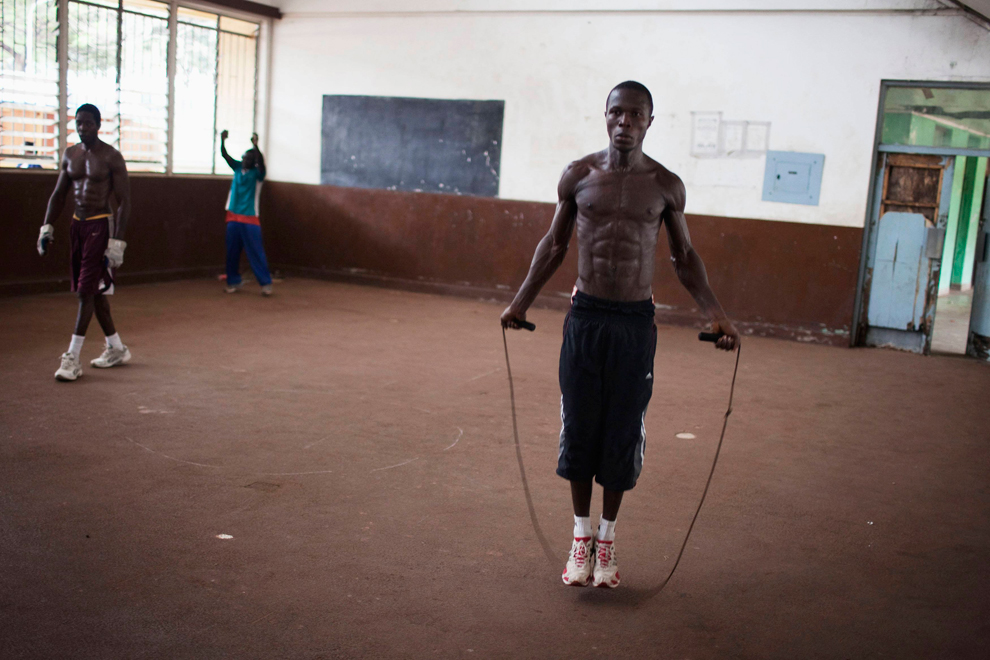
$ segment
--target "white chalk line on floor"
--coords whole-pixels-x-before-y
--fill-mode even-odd
[[[452,444],[445,448],[443,451],[446,451],[454,447],[459,441],[463,435],[463,428],[462,430],[459,426],[458,428],[459,434]]]
[[[214,469],[227,469],[225,466],[213,465],[184,460],[169,455],[146,446],[136,441],[129,437],[125,436],[125,439],[148,452],[178,463]],[[323,474],[331,474],[334,470],[321,470],[317,471],[289,472],[245,472],[249,474],[264,476],[297,476]],[[398,464],[372,469],[371,473],[392,469],[405,466],[421,459],[416,457]],[[455,447],[463,436],[463,429],[458,426],[458,434],[453,443],[442,450],[444,452]]]
[[[195,466],[218,469],[223,469],[223,466],[203,464],[176,458],[150,448],[130,438],[125,436],[125,439],[151,453],[156,454],[165,458],[176,462]]]
[[[373,469],[369,471],[372,473],[379,471],[387,470],[407,465],[414,462],[420,459],[417,457],[401,463],[389,466]]]
[[[173,461],[184,464],[215,469],[228,469],[224,466],[212,465],[199,463],[176,458],[159,451],[150,448],[130,438],[125,436],[125,439],[147,451]],[[291,476],[321,474],[328,474],[334,472],[331,470],[323,470],[319,471],[293,472],[247,472],[246,474],[265,476]]]
[[[274,473],[270,472],[250,473],[264,476],[299,476],[304,475],[327,474],[333,473],[333,470],[323,470],[319,471],[291,472],[276,472]]]
[[[491,375],[500,371],[500,366],[492,370],[478,375],[468,379],[468,380],[464,382],[471,382],[482,378]]]
[[[370,471],[372,473],[380,471],[388,470],[404,466],[420,460],[420,457],[416,457],[398,464],[374,469]],[[459,433],[452,444],[442,450],[444,452],[455,447],[463,436],[463,428],[457,427]]]

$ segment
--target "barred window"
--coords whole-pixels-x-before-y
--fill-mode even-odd
[[[60,150],[79,141],[73,125],[75,108],[84,103],[94,103],[102,113],[101,138],[121,151],[131,171],[212,174],[227,170],[218,153],[218,136],[221,129],[229,129],[233,144],[247,146],[255,125],[259,24],[182,6],[177,1],[137,0],[0,0],[0,167],[58,167]],[[67,25],[67,41],[62,47],[57,40],[60,19]],[[174,66],[169,65],[170,34],[174,36]],[[66,101],[60,117],[59,98],[62,93]],[[174,90],[170,104],[169,87]]]
[[[0,0],[0,166],[17,167],[55,167],[59,158],[59,118],[58,114],[59,70],[56,39],[58,24],[56,3],[31,0]]]

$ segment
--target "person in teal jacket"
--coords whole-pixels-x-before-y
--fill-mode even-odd
[[[266,171],[263,155],[257,147],[258,135],[253,133],[251,140],[253,147],[244,153],[240,161],[233,159],[228,153],[224,144],[229,132],[225,129],[221,133],[221,154],[234,173],[226,208],[226,293],[235,293],[240,289],[242,282],[239,266],[242,251],[246,251],[250,265],[261,288],[262,295],[268,296],[272,295],[272,280],[263,246],[258,212],[261,184],[265,177]]]

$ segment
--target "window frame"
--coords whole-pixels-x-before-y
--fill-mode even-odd
[[[268,125],[268,96],[272,27],[273,18],[253,13],[240,11],[217,4],[182,0],[157,0],[168,6],[168,41],[166,53],[166,66],[168,102],[165,147],[165,172],[132,172],[132,176],[228,177],[232,175],[218,172],[215,153],[218,148],[216,119],[218,106],[217,87],[219,80],[219,56],[220,34],[228,31],[221,30],[219,17],[227,17],[259,25],[255,38],[254,69],[254,90],[252,107],[253,131],[260,134],[259,147],[267,150],[267,131],[259,131],[259,125]],[[179,7],[211,13],[218,16],[215,28],[217,35],[217,53],[214,90],[213,146],[210,173],[176,172],[174,168],[175,120],[175,90],[178,14]],[[56,0],[58,28],[56,43],[58,71],[58,84],[57,151],[54,169],[59,169],[62,157],[69,144],[69,117],[71,110],[68,106],[68,68],[69,0]],[[119,13],[129,11],[117,3],[117,8],[107,7]],[[118,54],[118,75],[120,65]]]
[[[256,38],[255,55],[255,71],[253,114],[253,132],[259,132],[259,147],[267,151],[267,129],[261,134],[258,129],[260,123],[267,123],[267,108],[270,55],[273,19],[252,13],[239,11],[215,4],[183,0],[167,0],[170,6],[169,27],[169,111],[168,115],[169,127],[169,145],[165,176],[204,177],[218,177],[229,178],[233,175],[218,172],[216,166],[219,132],[216,122],[217,111],[216,92],[214,96],[213,152],[211,158],[211,174],[174,172],[172,137],[174,133],[174,105],[175,93],[174,84],[176,65],[176,41],[178,22],[178,8],[182,7],[258,24],[259,28]],[[217,29],[217,48],[219,53],[221,31],[218,18]],[[217,66],[217,78],[219,75],[219,66]],[[260,99],[265,99],[266,103],[262,103]]]

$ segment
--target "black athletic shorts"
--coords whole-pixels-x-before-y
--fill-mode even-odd
[[[653,301],[622,302],[603,299],[577,292],[565,321],[559,368],[559,381],[562,394],[560,442],[557,475],[569,480],[587,481],[593,478],[606,489],[619,491],[632,490],[641,472],[645,448],[645,413],[652,394],[656,332]]]

